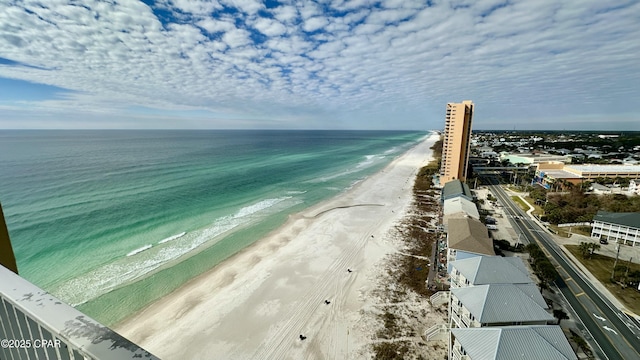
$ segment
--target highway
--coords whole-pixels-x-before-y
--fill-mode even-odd
[[[594,354],[599,358],[603,359],[618,360],[640,359],[640,330],[638,322],[631,319],[616,307],[589,283],[566,257],[563,252],[547,232],[540,227],[537,222],[531,219],[504,191],[495,178],[485,178],[490,180],[489,189],[502,205],[515,231],[522,234],[521,240],[524,244],[537,242],[556,265],[560,278],[555,282],[558,288],[591,335],[583,336],[594,348]]]

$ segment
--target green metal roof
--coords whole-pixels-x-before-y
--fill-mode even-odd
[[[598,221],[619,225],[636,228],[640,228],[640,212],[618,213],[602,211],[598,211],[593,220]]]
[[[456,179],[457,180],[452,180],[448,182],[443,186],[442,191],[442,198],[443,200],[459,196],[463,196],[472,201],[472,195],[470,189],[467,184],[463,184],[461,181]]]

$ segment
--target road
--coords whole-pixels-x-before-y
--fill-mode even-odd
[[[493,185],[489,185],[490,190],[502,205],[515,230],[522,233],[522,243],[533,243],[537,242],[556,263],[560,277],[555,283],[582,322],[597,345],[593,348],[595,355],[602,359],[619,360],[640,359],[640,331],[639,324],[630,318],[616,307],[590,284],[566,257],[561,249],[537,223],[524,213],[520,207],[513,202],[494,178],[490,178]],[[585,336],[588,342],[590,337]]]

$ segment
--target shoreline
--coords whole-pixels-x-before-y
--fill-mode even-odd
[[[384,256],[396,250],[385,238],[396,223],[404,217],[412,202],[412,189],[416,173],[432,159],[431,147],[437,138],[433,132],[381,170],[340,195],[292,215],[282,226],[212,269],[193,279],[175,291],[114,326],[115,330],[164,359],[207,358],[214,353],[229,358],[296,358],[311,356],[329,356],[347,358],[363,341],[354,326],[364,302],[361,295],[373,286],[367,275]],[[304,334],[309,338],[300,342],[298,334]]]

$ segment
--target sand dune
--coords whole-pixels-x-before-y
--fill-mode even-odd
[[[371,342],[369,330],[355,325],[360,316],[360,310],[367,306],[367,292],[373,285],[370,273],[385,255],[397,251],[388,239],[390,231],[411,206],[413,182],[417,171],[431,160],[431,147],[438,136],[431,136],[397,159],[384,169],[341,195],[290,218],[288,222],[268,236],[117,326],[119,332],[163,359],[336,359],[359,358],[356,350]],[[300,341],[299,334],[307,337]]]

